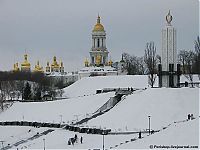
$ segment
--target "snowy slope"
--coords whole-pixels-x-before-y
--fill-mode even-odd
[[[91,77],[83,78],[80,80],[79,80],[70,86],[64,89],[65,93],[64,96],[67,97],[75,97],[85,95],[95,94],[97,89],[110,88],[117,88],[121,87],[121,88],[125,87],[125,88],[129,87],[140,88],[148,87],[148,76],[144,75],[125,75],[121,76],[105,76]]]
[[[122,75],[118,76],[107,76],[89,77],[83,78],[80,80],[79,80],[73,84],[63,90],[65,91],[64,96],[65,97],[76,97],[80,96],[87,95],[95,94],[97,89],[110,88],[120,88],[118,87],[125,88],[129,87],[140,88],[144,88],[149,86],[148,83],[148,76],[146,75]],[[190,82],[183,74],[180,79],[181,83],[184,83],[185,81]],[[200,82],[198,75],[194,75],[193,77],[193,81],[196,82]],[[157,87],[158,85],[158,78],[157,76],[154,86]]]
[[[85,119],[86,113],[89,114],[94,112],[106,102],[111,97],[115,94],[113,93],[107,93],[105,94],[93,95],[89,97],[87,96],[62,100],[45,102],[32,102],[28,103],[24,102],[25,103],[21,102],[14,103],[12,107],[6,111],[0,114],[0,121],[13,121],[17,120],[22,121],[20,120],[32,121],[36,121],[55,122],[60,122],[61,120],[61,116],[59,115],[62,115],[62,121],[66,121],[65,122],[77,119],[78,118],[74,115],[78,115],[79,119],[84,117]]]
[[[174,123],[166,129],[159,132],[151,135],[150,137],[145,134],[141,135],[145,138],[137,139],[139,134],[123,135],[106,135],[104,144],[106,149],[108,149],[111,147],[115,149],[148,149],[150,145],[158,145],[156,146],[163,145],[168,146],[175,145],[173,146],[182,145],[187,145],[194,146],[198,145],[198,119],[193,120],[185,122],[178,123]],[[48,149],[93,149],[102,148],[102,143],[103,139],[102,135],[83,134],[79,133],[71,132],[66,130],[60,129],[53,129],[56,130],[48,134],[35,139],[36,140],[30,140],[17,146],[11,148],[28,149],[43,149],[44,145],[43,139],[45,139],[45,148]],[[13,127],[0,127],[0,138],[4,141],[4,146],[8,145],[8,144],[12,145],[18,141],[25,140],[31,137],[37,132],[41,133],[48,128],[44,128],[20,127]],[[73,146],[67,144],[68,139],[75,136],[73,135],[77,134],[78,138],[78,142]],[[80,139],[81,135],[83,138],[83,144],[80,143]],[[136,138],[137,140],[132,142],[130,140]],[[27,131],[31,129],[31,133]],[[128,143],[125,142],[128,141]],[[117,147],[114,146],[117,145]]]
[[[149,89],[133,94],[129,96],[124,100],[107,113],[103,115],[88,122],[88,124],[92,126],[100,124],[105,127],[113,129],[113,131],[118,130],[126,131],[127,129],[132,131],[136,130],[137,131],[149,128],[148,127],[148,116],[151,115],[151,127],[154,129],[159,129],[164,126],[172,122],[181,120],[186,119],[188,114],[193,113],[195,117],[200,113],[198,112],[199,108],[199,88],[157,88]]]
[[[112,109],[103,115],[96,118],[83,125],[111,128],[113,132],[126,131],[136,131],[148,129],[148,115],[151,115],[151,128],[155,130],[165,127],[169,124],[173,124],[170,127],[160,132],[153,135],[134,142],[129,142],[116,148],[127,148],[131,149],[136,148],[148,148],[150,144],[188,144],[196,144],[197,135],[198,121],[191,121],[174,125],[173,122],[187,119],[188,113],[193,113],[196,118],[199,114],[199,88],[147,88],[147,90],[142,90],[134,92],[134,94],[127,96],[124,100],[119,103]],[[13,121],[18,120],[53,122],[59,122],[60,124],[62,114],[62,121],[67,122],[77,119],[76,114],[79,120],[89,114],[94,112],[106,102],[110,97],[114,96],[114,93],[96,94],[96,89],[109,88],[128,87],[141,88],[148,87],[147,83],[148,77],[146,76],[109,76],[107,77],[99,77],[83,78],[65,89],[65,95],[72,98],[62,100],[49,102],[23,103],[18,102],[4,112],[0,114],[0,121],[4,121],[8,120]],[[102,148],[102,136],[100,135],[83,134],[77,133],[79,137],[84,136],[84,144],[77,143],[74,147],[67,145],[68,138],[73,137],[75,133],[60,129],[54,129],[55,131],[46,135],[19,145],[18,148],[24,148],[39,149],[43,148],[43,139],[45,138],[47,148],[58,148],[62,149],[71,148],[81,149],[98,148]],[[43,132],[46,128],[16,127],[8,127],[0,126],[0,139],[5,140],[7,145],[9,143],[11,144],[21,140],[29,138],[37,132]],[[107,149],[121,143],[137,137],[137,134],[133,134],[129,135],[109,135],[105,136],[105,146]],[[189,138],[189,136],[193,137],[194,143]],[[27,132],[31,129],[30,133]]]
[[[174,146],[197,146],[199,145],[199,139],[198,135],[199,129],[198,122],[199,124],[199,119],[194,119],[196,120],[188,121],[183,123],[179,123],[173,124],[171,126],[164,130],[160,132],[156,133],[152,135],[136,141],[125,144],[122,145],[117,148],[122,149],[131,148],[138,149],[145,148],[147,149],[151,146],[149,145],[158,146],[167,146],[171,147],[171,145]]]

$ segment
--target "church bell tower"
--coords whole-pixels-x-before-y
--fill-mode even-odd
[[[108,54],[109,52],[107,51],[106,44],[106,33],[102,24],[101,23],[100,19],[101,19],[99,15],[98,14],[97,21],[97,22],[92,32],[92,47],[90,51],[90,60],[91,58],[90,63],[91,61],[90,65],[93,66],[101,66],[108,65]]]

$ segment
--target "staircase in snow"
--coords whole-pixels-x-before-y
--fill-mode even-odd
[[[79,125],[89,121],[90,120],[95,118],[107,112],[111,109],[117,104],[121,101],[125,99],[124,95],[125,96],[132,94],[135,90],[136,92],[136,89],[134,89],[131,91],[130,89],[124,88],[113,89],[113,88],[109,91],[109,90],[107,87],[106,92],[114,91],[116,91],[115,94],[115,96],[110,98],[107,102],[96,111],[91,115],[93,116],[87,117],[73,124],[74,125]],[[101,90],[104,91],[105,91],[105,90]],[[104,93],[103,91],[102,93]]]

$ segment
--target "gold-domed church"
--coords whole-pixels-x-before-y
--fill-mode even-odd
[[[62,60],[59,64],[57,61],[56,56],[53,57],[53,61],[51,65],[50,65],[48,61],[47,63],[46,70],[44,70],[42,66],[41,66],[39,61],[38,60],[33,70],[31,70],[31,64],[28,60],[28,54],[25,54],[24,56],[24,60],[21,64],[21,68],[19,68],[19,64],[17,63],[16,62],[13,66],[13,71],[15,72],[20,71],[31,72],[31,71],[35,72],[46,73],[48,75],[52,73],[57,72],[63,74],[64,72],[64,66]]]
[[[107,51],[106,44],[106,33],[104,29],[104,27],[101,23],[101,19],[99,15],[98,15],[96,24],[95,25],[92,31],[92,47],[89,53],[90,53],[90,66],[103,66],[108,65],[108,54],[109,52]]]
[[[55,72],[64,73],[64,66],[62,60],[59,64],[57,61],[57,60],[56,56],[53,57],[53,61],[50,67],[49,61],[48,63],[47,61],[46,71],[47,75],[49,73]]]
[[[103,25],[101,23],[101,19],[99,15],[98,15],[96,24],[94,26],[92,32],[92,46],[90,52],[89,51],[90,57],[90,61],[86,58],[84,62],[84,65],[85,67],[81,69],[78,73],[79,75],[79,79],[84,78],[82,77],[97,76],[102,76],[117,75],[117,70],[114,68],[112,66],[113,63],[111,59],[109,61],[108,59],[108,55],[109,53],[106,47],[106,32]]]

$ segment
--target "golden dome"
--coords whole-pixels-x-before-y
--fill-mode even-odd
[[[87,58],[86,58],[84,62],[86,68],[87,67],[89,66],[89,62]]]
[[[13,71],[19,71],[18,63],[16,63],[15,62]]]
[[[44,72],[43,69],[44,68],[40,66],[40,65],[38,60],[37,63],[35,66],[34,72]]]
[[[112,66],[113,63],[111,59],[110,60],[108,63],[109,66]]]
[[[53,59],[53,63],[51,65],[52,68],[59,68],[60,67],[58,63],[57,62],[56,56],[54,56]]]
[[[30,62],[29,64],[27,57],[28,59],[28,55],[26,53],[24,56],[24,61],[21,65],[22,68],[30,68]]]
[[[98,14],[97,22],[95,26],[94,27],[93,32],[98,31],[105,31],[104,28],[104,27],[100,22],[100,16]]]

